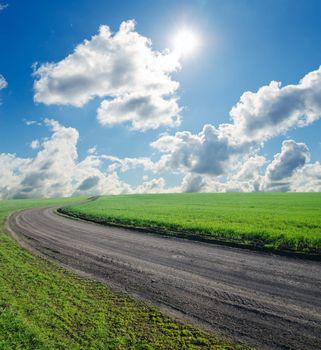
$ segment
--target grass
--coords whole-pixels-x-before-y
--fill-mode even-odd
[[[162,233],[176,234],[182,231],[193,237],[205,237],[225,242],[231,242],[259,248],[303,253],[308,254],[321,254],[321,193],[315,193],[211,193],[198,194],[188,194],[129,195],[100,197],[98,200],[81,205],[68,207],[63,210],[66,214],[103,223],[113,223],[131,226],[150,228]]]
[[[139,302],[133,300],[123,293],[112,291],[99,283],[78,277],[72,273],[58,266],[33,255],[20,247],[18,243],[5,233],[4,225],[6,217],[12,212],[25,208],[59,203],[63,204],[74,203],[77,199],[60,200],[28,200],[0,201],[0,350],[65,349],[91,349],[95,350],[104,349],[166,349],[245,349],[244,345],[234,345],[205,332],[178,322],[166,316],[156,309]]]

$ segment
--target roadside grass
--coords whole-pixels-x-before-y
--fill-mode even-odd
[[[6,234],[4,226],[6,217],[13,212],[25,208],[55,204],[69,204],[80,200],[75,199],[0,201],[0,350],[67,349],[91,349],[95,350],[122,349],[162,349],[166,350],[177,349],[248,349],[243,345],[236,345],[203,331],[174,320],[154,308],[148,306],[141,302],[135,301],[123,293],[110,290],[100,283],[79,277],[72,273],[58,266],[33,255],[20,247],[18,243]]]
[[[69,215],[106,224],[110,223],[126,225],[132,227],[148,228],[161,233],[173,234],[184,233],[194,239],[204,237],[224,242],[235,243],[259,248],[308,254],[321,254],[321,193],[186,193],[184,194],[126,195],[116,196],[104,196],[95,201],[84,204],[64,208],[63,212]]]

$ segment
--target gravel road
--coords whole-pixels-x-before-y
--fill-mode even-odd
[[[321,349],[321,263],[209,244],[201,243],[175,238],[171,238],[69,219],[56,214],[54,208],[28,209],[14,214],[9,218],[8,225],[22,244],[39,253],[64,265],[102,281],[113,287],[120,288],[132,295],[146,300],[179,316],[190,320],[216,332],[249,343],[261,349],[296,349],[300,350]]]

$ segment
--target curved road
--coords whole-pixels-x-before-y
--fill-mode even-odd
[[[260,253],[239,249],[199,243],[181,239],[165,237],[68,219],[55,214],[54,208],[29,209],[14,214],[9,218],[8,225],[23,244],[47,257],[79,271],[87,273],[96,278],[155,304],[224,335],[247,342],[261,349],[296,349],[300,350],[321,349],[321,263]]]

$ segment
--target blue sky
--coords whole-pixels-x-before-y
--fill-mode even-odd
[[[186,190],[223,191],[232,190],[319,190],[320,135],[321,121],[318,116],[311,117],[304,127],[300,127],[299,117],[293,121],[297,108],[289,113],[288,118],[268,127],[278,132],[263,132],[264,124],[257,132],[262,139],[247,137],[236,147],[231,138],[222,146],[223,132],[214,133],[220,140],[220,144],[205,148],[201,133],[206,123],[216,128],[225,123],[231,123],[230,109],[238,103],[243,92],[250,91],[254,93],[274,80],[281,82],[283,86],[294,84],[311,72],[318,70],[321,63],[321,5],[320,1],[216,1],[212,0],[176,1],[45,1],[27,2],[8,0],[0,13],[0,38],[1,42],[0,73],[8,84],[0,92],[0,153],[8,158],[8,154],[15,154],[20,170],[14,168],[0,174],[11,179],[2,191],[2,198],[35,196],[69,195],[78,193],[84,180],[97,176],[96,184],[104,182],[113,173],[117,178],[119,192],[142,192],[146,189],[178,191]],[[45,76],[33,75],[35,62],[38,68],[48,63],[59,64],[77,47],[97,34],[101,25],[107,25],[113,33],[117,33],[122,22],[134,19],[136,26],[132,31],[152,42],[148,49],[152,52],[176,51],[171,39],[184,27],[199,37],[200,44],[189,56],[176,58],[180,68],[170,70],[168,83],[177,82],[179,86],[175,91],[150,95],[144,90],[144,98],[159,97],[159,102],[172,102],[171,109],[180,108],[181,123],[164,122],[164,115],[156,115],[158,125],[145,129],[141,126],[133,131],[130,118],[125,122],[110,122],[111,118],[120,118],[119,106],[109,105],[104,114],[107,126],[97,120],[97,110],[104,99],[109,102],[115,98],[123,99],[125,95],[112,93],[110,87],[99,93],[96,87],[90,98],[80,107],[62,97],[64,93],[60,91],[54,103],[48,95],[54,92],[46,85]],[[61,128],[73,128],[79,133],[79,140],[75,140],[78,157],[71,167],[87,157],[88,148],[96,147],[95,155],[100,163],[97,175],[71,173],[73,185],[60,184],[71,188],[67,191],[54,191],[60,186],[48,180],[59,166],[55,164],[50,175],[35,167],[46,138],[51,138],[54,132],[52,124],[44,122],[45,118],[57,121]],[[190,148],[191,143],[176,150],[178,138],[173,136],[180,131],[199,136],[200,146]],[[133,159],[136,165],[128,167],[123,171],[116,167],[108,168],[113,162],[109,156]],[[24,191],[23,184],[31,176],[48,176],[46,183],[35,182],[33,190]],[[236,176],[250,157],[250,173],[255,173],[256,178]],[[150,147],[165,135],[172,137],[165,141],[173,145],[170,151],[162,146]],[[287,103],[302,103],[303,93],[300,87],[294,96],[287,97]],[[321,88],[316,84],[309,91],[314,101],[321,100]],[[106,185],[88,187],[89,192],[108,192]],[[137,158],[152,159],[155,164],[137,166]],[[37,90],[34,86],[36,80],[43,82],[38,101],[34,98]],[[308,175],[312,178],[310,186],[302,187],[302,178]],[[142,185],[161,178],[165,181],[154,186]],[[310,99],[309,95],[300,114],[306,115]],[[233,151],[224,156],[219,153],[223,146]],[[33,149],[29,146],[32,140],[38,140],[39,147]],[[320,115],[316,101],[312,113]],[[256,118],[275,118],[264,113]],[[137,86],[132,86],[129,94],[135,93]],[[53,82],[52,71],[45,71]],[[41,124],[26,125],[26,120]],[[233,138],[244,138],[234,132]],[[126,95],[130,89],[125,81]],[[163,157],[164,164],[156,164]],[[290,139],[293,143],[281,144]],[[8,164],[3,160],[2,169]],[[276,116],[280,112],[273,107]],[[189,156],[188,163],[182,161]]]

